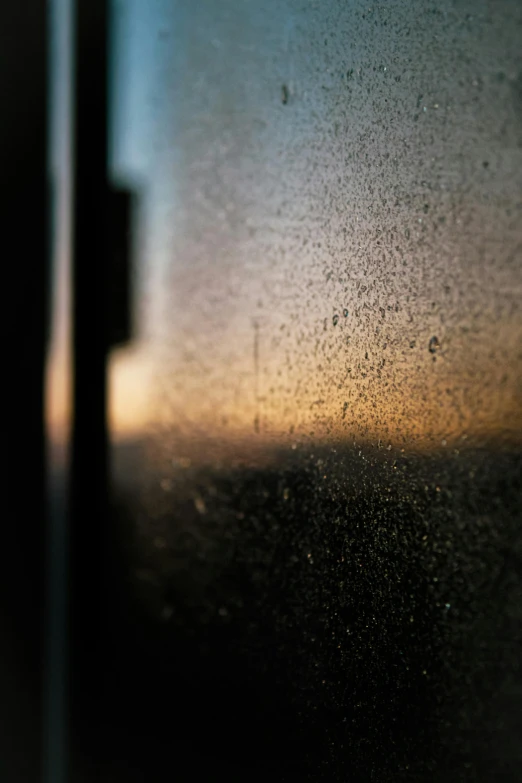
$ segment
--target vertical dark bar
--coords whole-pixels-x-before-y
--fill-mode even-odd
[[[1,527],[0,574],[0,780],[33,782],[40,780],[41,768],[43,612],[45,550],[43,389],[47,307],[47,209],[48,205],[46,92],[47,84],[47,3],[43,0],[0,3],[0,95],[2,114],[0,151],[3,195],[2,204],[3,294],[6,319],[7,356],[2,364],[3,386],[8,391],[4,409],[7,428],[7,471]]]
[[[74,184],[75,204],[73,222],[73,395],[74,405],[72,458],[70,556],[71,591],[70,622],[71,656],[71,737],[72,779],[92,779],[99,760],[99,727],[103,711],[103,664],[100,646],[101,626],[104,536],[106,528],[106,363],[107,187],[107,3],[103,0],[77,0],[75,20],[75,75],[73,84],[74,118]]]
[[[129,342],[132,336],[131,258],[132,254],[132,224],[133,214],[136,209],[136,195],[127,190],[110,188],[109,193],[110,232],[109,241],[109,257],[107,291],[110,307],[107,314],[107,333],[108,347],[112,348]]]

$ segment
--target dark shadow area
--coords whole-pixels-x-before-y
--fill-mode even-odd
[[[43,400],[43,379],[47,324],[48,275],[48,226],[50,194],[47,173],[47,2],[4,2],[0,8],[0,94],[2,102],[1,156],[3,191],[2,206],[4,291],[7,353],[3,365],[3,385],[6,391],[7,446],[5,450],[7,473],[5,477],[6,501],[2,516],[2,541],[0,561],[0,776],[3,780],[32,782],[40,779],[42,714],[41,705],[43,669],[44,556],[45,548]]]
[[[100,628],[105,658],[98,684],[104,701],[87,720],[81,745],[89,752],[89,720],[101,729],[103,779],[160,780],[171,774],[182,780],[209,778],[342,781],[437,780],[517,780],[521,760],[516,728],[522,705],[518,660],[521,648],[520,518],[521,464],[517,455],[469,454],[463,457],[386,459],[370,453],[365,463],[350,450],[334,454],[315,448],[313,458],[282,452],[272,467],[262,470],[223,471],[196,469],[173,476],[169,493],[157,489],[156,473],[135,444],[120,464],[140,464],[142,475],[125,489],[117,476],[113,524],[119,533],[101,587],[104,597]],[[146,513],[149,519],[148,533],[139,532]]]
[[[110,657],[105,620],[106,607],[111,604],[113,591],[118,589],[118,573],[114,560],[112,520],[109,515],[107,486],[106,359],[109,350],[130,340],[132,335],[131,282],[132,223],[136,199],[130,191],[110,187],[108,177],[108,101],[107,92],[108,3],[103,0],[78,0],[75,11],[74,36],[75,64],[73,89],[75,133],[73,175],[75,197],[73,221],[72,295],[73,301],[73,389],[74,407],[69,495],[68,568],[69,577],[68,636],[69,646],[68,711],[71,742],[69,772],[72,780],[95,780],[103,767],[100,752],[103,736],[100,731],[106,707],[105,675]]]

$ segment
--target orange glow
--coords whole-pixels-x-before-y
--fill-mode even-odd
[[[374,356],[365,360],[365,350],[351,351],[351,371],[341,378],[338,369],[345,347],[332,342],[331,354],[339,360],[324,367],[320,355],[315,364],[303,362],[289,368],[285,360],[288,351],[274,352],[264,360],[262,346],[259,350],[257,377],[251,342],[238,330],[233,360],[212,353],[212,345],[195,360],[190,351],[180,358],[178,350],[160,359],[157,344],[120,351],[110,360],[110,426],[115,439],[173,432],[180,443],[220,442],[227,443],[282,446],[301,439],[332,441],[360,439],[380,444],[422,449],[449,446],[501,437],[507,442],[517,441],[522,430],[522,408],[516,373],[506,372],[504,366],[488,360],[489,344],[481,351],[466,354],[466,345],[447,337],[435,362],[426,345],[418,348],[387,346],[388,365],[380,366]],[[506,328],[503,345],[507,351],[515,351]],[[237,350],[242,344],[243,354]]]

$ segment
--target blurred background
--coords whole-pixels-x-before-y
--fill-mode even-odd
[[[4,626],[7,736],[33,737],[20,746],[4,741],[13,779],[133,781],[179,779],[354,781],[516,781],[522,761],[518,727],[522,716],[521,643],[521,398],[522,8],[516,0],[420,2],[177,0],[56,0],[44,7],[6,10],[5,40],[7,224],[17,244],[10,337],[9,464]]]

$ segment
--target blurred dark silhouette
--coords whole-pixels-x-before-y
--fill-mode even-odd
[[[3,183],[2,215],[4,286],[8,352],[3,365],[4,386],[7,390],[5,413],[7,436],[5,481],[7,504],[3,509],[0,580],[0,778],[14,783],[40,780],[41,750],[43,666],[45,517],[44,502],[43,371],[48,318],[48,220],[51,195],[47,177],[47,3],[40,0],[2,3],[0,9],[0,71],[2,118],[0,151]]]

